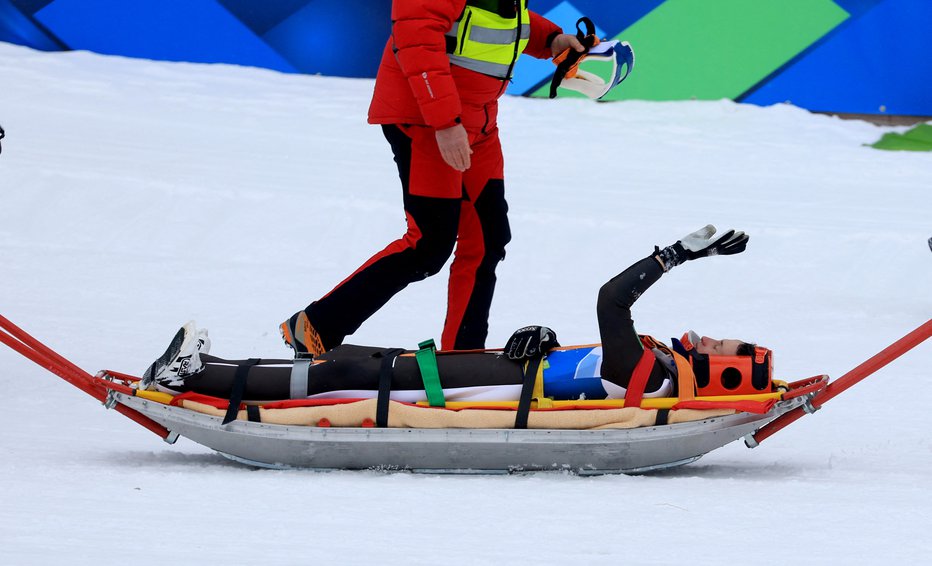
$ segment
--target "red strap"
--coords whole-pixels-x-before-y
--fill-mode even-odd
[[[712,401],[692,400],[682,401],[675,404],[671,410],[689,409],[704,410],[730,409],[738,411],[759,414],[765,414],[777,403],[777,399],[770,399],[765,401],[742,400],[736,401]]]
[[[624,399],[624,407],[640,407],[646,386],[648,380],[656,358],[651,350],[644,350],[641,358],[632,373],[626,392]]]

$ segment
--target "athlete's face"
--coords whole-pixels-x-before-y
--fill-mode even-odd
[[[733,339],[714,339],[703,335],[695,346],[698,353],[706,355],[725,355],[732,356],[737,355],[738,348],[742,343],[742,341]]]

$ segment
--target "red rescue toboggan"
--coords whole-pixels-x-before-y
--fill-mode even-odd
[[[742,437],[750,449],[867,377],[932,336],[932,318],[835,381],[823,375],[789,383],[773,381],[770,391],[755,395],[721,395],[741,388],[733,385],[726,390],[713,383],[686,398],[665,400],[634,398],[605,401],[551,401],[537,392],[520,428],[515,428],[517,403],[451,403],[438,407],[376,399],[297,399],[248,404],[188,393],[176,395],[137,389],[139,378],[107,369],[90,375],[0,314],[0,342],[171,443],[184,436],[238,462],[260,467],[285,468],[407,470],[434,473],[503,473],[527,471],[560,470],[582,474],[643,473],[691,463],[707,453]]]

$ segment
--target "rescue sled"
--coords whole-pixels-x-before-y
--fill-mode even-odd
[[[172,444],[182,435],[235,461],[258,467],[358,470],[382,469],[437,473],[498,473],[561,470],[582,474],[643,473],[687,464],[720,447],[742,438],[752,448],[799,417],[818,410],[824,403],[932,336],[932,319],[832,383],[825,374],[787,384],[778,391],[753,399],[697,399],[685,407],[624,408],[622,402],[571,402],[566,406],[538,399],[528,428],[448,428],[447,419],[471,419],[470,411],[507,413],[509,406],[439,408],[388,402],[397,426],[378,427],[371,417],[379,400],[294,400],[248,406],[203,396],[177,396],[136,389],[137,377],[109,370],[90,375],[0,315],[1,342],[102,402],[106,408],[118,411]],[[572,411],[608,423],[583,429],[544,428],[552,417],[558,422]],[[411,423],[427,417],[428,429],[403,426],[410,415]],[[614,426],[610,412],[624,416]],[[646,415],[649,426],[637,426]],[[501,420],[501,414],[489,417]]]

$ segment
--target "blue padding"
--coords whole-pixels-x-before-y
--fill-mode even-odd
[[[602,380],[598,378],[583,378],[570,380],[545,383],[545,395],[556,400],[577,400],[581,399],[592,400],[604,399],[608,396],[602,384]]]
[[[584,347],[565,350],[558,350],[548,353],[547,358],[547,364],[545,372],[545,377],[548,375],[555,377],[559,375],[561,379],[566,378],[571,379],[576,372],[580,362],[594,349],[590,347]]]
[[[812,110],[851,113],[906,115],[932,115],[932,90],[929,86],[929,79],[932,75],[932,37],[928,26],[932,19],[932,3],[928,0],[886,0],[872,9],[863,11],[858,19],[852,18],[804,56],[741,101],[762,105],[787,102]]]
[[[42,24],[51,29],[71,47],[103,53],[162,60],[214,63],[231,63],[264,67],[281,71],[294,72],[294,68],[229,12],[212,0],[57,0],[35,14]]]
[[[583,397],[587,399],[604,399],[607,395],[602,383],[601,378],[596,375],[599,356],[592,353],[593,347],[585,347],[568,350],[559,350],[551,352],[547,355],[546,364],[544,371],[544,395],[559,400],[574,400]]]

